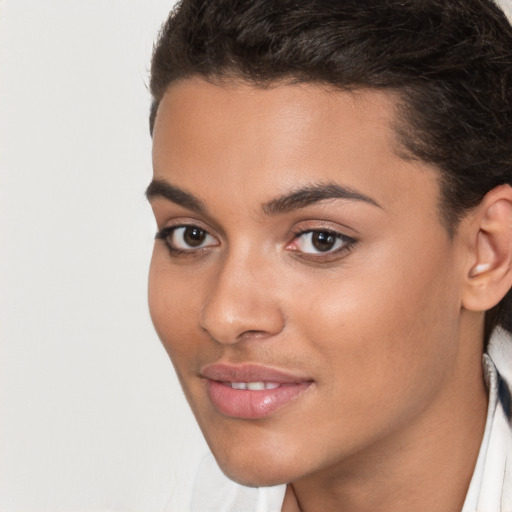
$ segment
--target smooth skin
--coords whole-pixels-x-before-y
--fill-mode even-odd
[[[453,512],[461,509],[477,457],[486,418],[487,397],[482,374],[483,312],[501,299],[510,286],[512,193],[508,186],[496,188],[462,222],[451,238],[439,214],[439,172],[428,164],[406,157],[393,132],[396,98],[389,93],[375,91],[339,92],[315,84],[279,85],[265,89],[242,83],[210,83],[196,77],[171,84],[160,105],[154,130],[154,181],[173,186],[171,196],[157,192],[149,197],[161,235],[156,239],[149,277],[149,305],[154,325],[173,363],[192,410],[219,465],[230,478],[248,486],[265,486],[289,483],[283,511],[390,512]],[[313,381],[305,393],[266,417],[253,420],[232,418],[218,412],[209,400],[200,369],[215,362],[264,364]],[[351,194],[292,202],[281,199],[303,189],[325,190],[325,185],[336,185]]]

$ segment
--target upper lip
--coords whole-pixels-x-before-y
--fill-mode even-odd
[[[295,375],[286,371],[262,365],[254,364],[239,364],[217,363],[204,366],[200,372],[201,376],[211,380],[227,382],[270,382],[282,384],[289,383],[295,383],[312,381],[312,379],[299,375]]]

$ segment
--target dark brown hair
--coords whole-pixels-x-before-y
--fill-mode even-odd
[[[161,98],[171,83],[187,77],[200,76],[210,81],[243,80],[264,88],[279,83],[316,82],[346,90],[362,88],[389,89],[399,93],[397,134],[407,156],[437,165],[441,178],[440,213],[449,232],[453,234],[462,215],[481,201],[485,194],[498,185],[512,182],[512,28],[502,11],[490,0],[184,0],[178,3],[161,30],[152,59],[150,88],[153,99],[150,116],[151,132]],[[512,294],[510,290],[506,297],[486,315],[486,339],[498,321],[511,327]]]

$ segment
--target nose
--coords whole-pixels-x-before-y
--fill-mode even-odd
[[[263,262],[250,261],[246,258],[228,258],[211,281],[201,314],[201,326],[216,342],[224,344],[232,344],[252,336],[256,338],[266,338],[271,337],[281,332],[285,324],[285,320],[280,307],[275,290],[276,277],[272,275],[271,269]]]

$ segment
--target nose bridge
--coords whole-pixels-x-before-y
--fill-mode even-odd
[[[203,306],[201,318],[202,326],[218,343],[236,343],[245,333],[257,333],[259,337],[274,335],[281,331],[284,325],[284,320],[272,283],[271,266],[263,255],[252,252],[247,249],[243,251],[229,251],[219,264],[219,268],[212,280]]]

